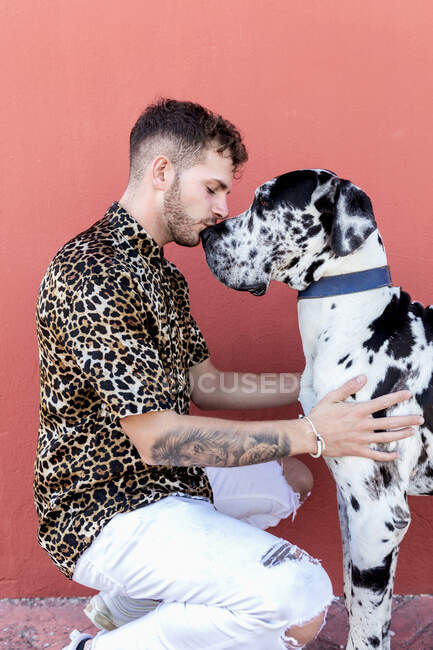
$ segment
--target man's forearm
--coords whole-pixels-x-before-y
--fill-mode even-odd
[[[198,465],[202,466],[231,467],[256,464],[281,458],[285,456],[315,451],[315,440],[303,421],[290,420],[255,422],[242,422],[197,416],[184,416],[171,412],[151,414],[144,416],[132,416],[124,420],[122,425],[139,452],[144,462],[157,465],[184,466]]]
[[[198,380],[198,406],[203,409],[211,410],[216,409],[248,409],[271,408],[290,404],[298,401],[301,373],[249,373],[227,372],[218,371],[218,373],[200,376]]]
[[[345,401],[365,385],[366,376],[359,376],[327,394],[316,404],[309,414],[309,419],[254,422],[242,422],[196,416],[180,415],[173,411],[162,411],[130,416],[120,419],[121,425],[145,463],[186,466],[195,465],[229,467],[260,463],[292,455],[315,452],[326,447],[326,455],[331,457],[358,456],[384,462],[394,461],[398,456],[398,450],[376,449],[377,445],[406,439],[416,434],[413,427],[424,424],[424,418],[416,415],[377,417],[371,416],[412,398],[411,392],[403,390],[381,396],[367,402],[352,403]]]

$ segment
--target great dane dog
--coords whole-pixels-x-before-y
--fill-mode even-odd
[[[433,306],[425,308],[398,287],[391,286],[384,246],[377,228],[370,199],[359,187],[327,170],[312,169],[289,172],[266,182],[257,189],[251,206],[238,217],[226,220],[203,231],[202,240],[208,265],[215,276],[227,286],[260,296],[266,292],[272,279],[280,281],[299,291],[298,314],[306,365],[301,382],[300,402],[306,415],[328,391],[336,388],[355,375],[366,374],[367,385],[350,399],[364,401],[395,390],[409,389],[414,398],[389,409],[386,414],[422,414],[425,424],[417,428],[417,434],[400,442],[379,446],[385,449],[398,449],[400,459],[384,464],[360,457],[325,458],[336,482],[343,543],[345,598],[351,621],[347,649],[390,648],[389,632],[393,583],[399,545],[411,521],[406,495],[433,495]]]

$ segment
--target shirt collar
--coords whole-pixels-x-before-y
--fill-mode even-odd
[[[108,210],[106,216],[113,227],[113,231],[120,244],[125,244],[132,248],[143,258],[147,261],[156,262],[160,263],[163,258],[163,248],[159,247],[157,243],[145,230],[118,202],[114,202]]]

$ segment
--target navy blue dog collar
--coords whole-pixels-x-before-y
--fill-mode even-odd
[[[391,276],[389,266],[385,266],[357,272],[324,277],[312,283],[304,290],[298,292],[298,299],[309,298],[319,298],[354,293],[387,286],[392,286]]]

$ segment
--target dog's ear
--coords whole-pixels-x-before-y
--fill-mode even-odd
[[[334,187],[334,206],[335,214],[331,231],[331,247],[337,256],[346,256],[358,248],[377,227],[374,216],[372,204],[368,196],[358,187],[349,181],[338,178],[334,178],[331,182]]]

